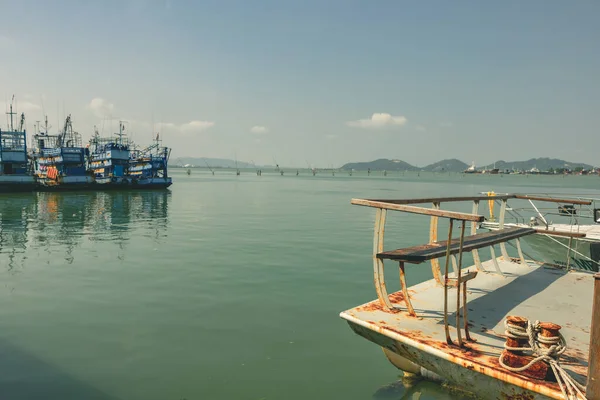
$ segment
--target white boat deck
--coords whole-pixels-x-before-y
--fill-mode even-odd
[[[600,240],[600,224],[594,225],[580,225],[558,224],[554,223],[549,226],[549,230],[567,233],[582,233],[586,234],[585,239],[592,240]]]
[[[548,231],[560,234],[585,234],[586,236],[581,240],[600,241],[600,224],[579,224],[581,225],[573,224],[569,224],[551,223],[548,227]],[[496,222],[484,222],[482,226],[492,229],[498,229],[499,224]],[[505,223],[505,227],[530,227],[530,224],[516,223]],[[545,229],[545,226],[538,225],[533,228]]]
[[[580,383],[585,384],[587,375],[593,287],[593,275],[585,272],[568,272],[550,267],[531,264],[526,266],[499,258],[498,262],[506,277],[497,274],[480,272],[476,278],[468,282],[468,314],[471,335],[477,342],[466,342],[466,349],[448,345],[445,340],[443,316],[443,289],[432,280],[410,287],[411,300],[418,317],[411,317],[406,311],[401,292],[394,293],[389,296],[391,303],[402,310],[384,311],[378,300],[342,312],[341,317],[352,323],[392,339],[413,350],[425,352],[472,370],[551,398],[563,398],[559,386],[555,383],[532,379],[503,369],[498,362],[504,343],[504,320],[509,314],[543,322],[552,322],[562,326],[561,332],[566,340],[568,348],[560,362]],[[456,344],[455,314],[456,308],[456,289],[449,289],[449,316],[451,336]],[[409,277],[413,268],[430,268],[425,264],[415,266],[407,265],[406,272]],[[487,271],[493,270],[492,261],[483,263]]]

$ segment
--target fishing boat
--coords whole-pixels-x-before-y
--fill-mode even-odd
[[[133,150],[129,162],[128,172],[127,176],[132,188],[141,189],[155,189],[168,188],[172,183],[172,178],[168,176],[168,161],[171,153],[171,149],[167,147],[161,146],[159,134],[157,133],[153,144],[141,150]]]
[[[87,156],[90,151],[82,146],[81,134],[73,130],[71,116],[70,114],[65,120],[63,129],[59,134],[53,135],[48,133],[47,117],[46,120],[46,129],[34,135],[35,147],[33,153],[33,159],[38,188],[42,190],[77,190],[90,189],[94,184],[94,178],[86,171]]]
[[[87,145],[90,150],[90,154],[88,168],[94,177],[99,189],[109,189],[131,185],[128,176],[131,154],[131,145],[128,139],[124,134],[125,127],[122,120],[119,123],[119,132],[113,137],[101,138],[97,129]]]
[[[471,165],[467,169],[463,171],[463,173],[468,174],[472,174],[477,173],[477,172],[474,160]]]
[[[375,208],[375,220],[372,258],[376,299],[340,313],[353,332],[382,348],[389,361],[407,376],[414,376],[448,383],[486,399],[600,399],[600,274],[552,266],[525,257],[520,239],[540,234],[536,228],[500,226],[498,230],[478,234],[477,227],[486,218],[478,212],[480,202],[499,201],[505,205],[512,195],[485,196],[387,200],[353,199],[351,204]],[[393,243],[403,243],[406,247],[386,249],[383,244],[388,210],[425,216],[430,223],[420,231],[429,233],[429,241],[413,246],[416,235],[413,224],[401,231],[404,235],[394,238]],[[397,263],[400,284],[397,292],[389,293],[384,266],[386,262]],[[423,268],[431,264],[431,279],[408,287],[407,276],[412,268]],[[442,203],[463,210],[465,202],[473,207],[471,214],[442,208]],[[438,240],[439,225],[448,227],[447,240]],[[463,268],[468,253],[472,257],[473,265]],[[513,255],[509,254],[508,243],[514,244]],[[499,246],[500,256],[495,252]]]
[[[499,168],[496,168],[496,165],[495,162],[493,168],[489,169],[487,172],[490,174],[499,174]]]
[[[17,129],[15,130],[13,118],[16,114],[13,110],[13,106],[11,101],[10,111],[6,114],[10,116],[10,122],[7,130],[0,129],[0,192],[16,192],[31,191],[35,189],[36,182],[31,170],[27,152],[27,137],[25,129],[25,115],[22,113]]]
[[[494,207],[499,201],[488,201],[489,217],[479,225],[481,229],[492,231],[500,229],[500,226],[536,228],[538,234],[523,239],[537,254],[538,258],[545,263],[593,271],[600,271],[600,199],[588,197],[566,197],[549,194],[513,194],[508,196],[507,201],[500,204],[500,213],[497,218],[494,212]]]

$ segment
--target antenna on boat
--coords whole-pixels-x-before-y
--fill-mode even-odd
[[[13,94],[10,105],[10,111],[5,114],[9,115],[10,121],[10,131],[14,131],[13,124],[13,116],[16,115],[16,112],[13,112],[13,108],[14,96],[15,98],[14,94]]]
[[[48,118],[46,114],[45,116],[45,134],[47,135],[49,131],[49,128],[51,128],[51,125],[48,124]]]
[[[24,131],[25,123],[25,114],[23,113],[21,113],[21,116],[19,124],[19,132],[23,132]]]
[[[120,120],[119,121],[119,133],[117,134],[119,139],[119,144],[123,144],[123,142],[122,138],[124,134],[125,133],[123,133],[125,129],[124,122],[126,121]]]

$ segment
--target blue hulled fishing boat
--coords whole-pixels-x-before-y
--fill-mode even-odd
[[[128,175],[129,164],[131,156],[131,144],[128,139],[123,133],[125,129],[122,121],[119,122],[119,133],[115,137],[101,138],[97,130],[88,145],[90,152],[89,163],[88,167],[100,189],[106,189],[118,187],[129,186],[130,182]]]
[[[89,189],[94,186],[94,179],[87,171],[86,167],[89,150],[83,147],[80,134],[73,130],[70,114],[66,119],[62,132],[56,135],[48,135],[46,119],[46,131],[35,134],[35,148],[33,154],[35,172],[39,190],[74,190]]]
[[[27,152],[27,144],[25,126],[25,117],[22,113],[17,130],[13,124],[13,117],[17,114],[13,112],[13,106],[11,101],[10,112],[6,113],[10,116],[10,123],[7,130],[0,129],[0,192],[15,192],[30,191],[34,189],[36,184],[34,176],[32,174]]]
[[[160,188],[168,188],[172,183],[172,178],[168,176],[168,162],[170,155],[171,149],[167,147],[161,146],[158,132],[153,144],[141,150],[133,150],[129,165],[129,171],[128,175],[130,179],[132,187],[141,189]]]

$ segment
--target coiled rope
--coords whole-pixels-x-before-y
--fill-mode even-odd
[[[562,334],[558,333],[558,336],[550,337],[545,337],[540,335],[541,330],[539,321],[532,322],[528,320],[526,328],[516,325],[510,324],[505,320],[506,336],[515,339],[527,339],[530,347],[512,347],[504,345],[505,349],[511,351],[530,351],[534,357],[529,363],[521,367],[511,367],[505,364],[503,360],[504,353],[499,357],[499,362],[502,367],[512,372],[521,372],[527,370],[536,363],[540,361],[544,361],[550,365],[562,392],[564,399],[569,400],[586,399],[584,392],[586,388],[578,382],[573,379],[560,365],[559,358],[566,350],[566,342]],[[548,345],[548,347],[541,346],[541,344]]]

